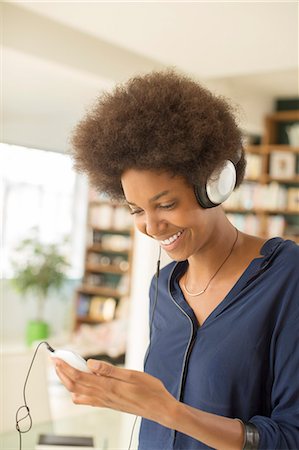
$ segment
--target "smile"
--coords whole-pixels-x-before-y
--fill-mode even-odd
[[[165,246],[172,244],[180,237],[183,232],[184,231],[180,231],[178,232],[172,236],[164,240],[159,241],[160,243],[161,244]]]

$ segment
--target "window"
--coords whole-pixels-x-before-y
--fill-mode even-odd
[[[68,155],[47,151],[31,149],[7,144],[0,144],[0,199],[1,221],[2,230],[1,235],[2,271],[5,278],[14,276],[10,262],[14,255],[14,249],[22,239],[28,236],[32,228],[37,228],[40,241],[48,243],[61,243],[67,238],[67,243],[63,247],[71,265],[69,276],[75,278],[80,278],[82,271],[84,244],[86,208],[86,182],[76,174],[72,167],[72,160]]]

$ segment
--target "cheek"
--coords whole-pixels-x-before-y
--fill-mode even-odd
[[[146,227],[144,219],[143,220],[141,216],[134,215],[133,218],[135,227],[139,230],[137,231],[139,231],[144,234],[148,234],[146,232]]]

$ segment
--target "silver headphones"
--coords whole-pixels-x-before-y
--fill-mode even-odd
[[[214,170],[210,176],[204,186],[196,185],[194,186],[194,190],[196,198],[201,207],[206,208],[210,208],[218,206],[222,203],[230,196],[234,189],[236,185],[236,166],[231,160],[227,160],[221,169]]]

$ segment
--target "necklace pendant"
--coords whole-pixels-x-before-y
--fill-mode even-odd
[[[204,293],[205,293],[206,290],[205,289],[197,293],[190,294],[190,292],[188,292],[188,295],[193,297],[201,295]]]
[[[193,297],[201,295],[204,293],[205,293],[206,289],[206,288],[202,290],[199,292],[195,293],[191,293],[187,288],[185,284],[184,283],[184,287],[187,293],[190,297]]]
[[[205,291],[205,289],[204,289],[197,294],[198,295],[200,295],[204,293]]]

